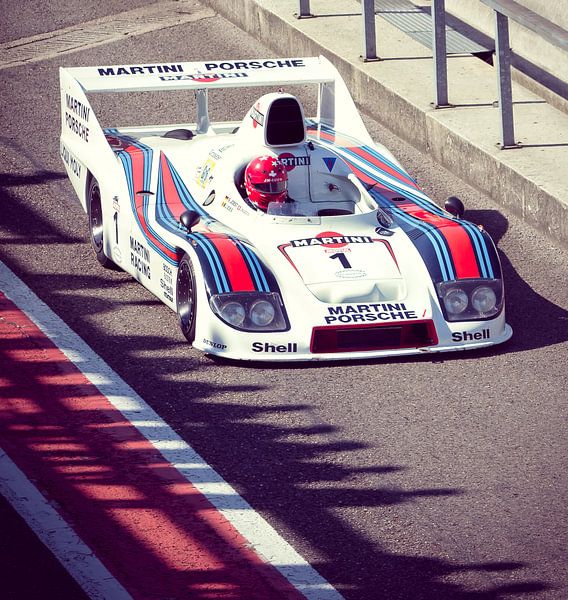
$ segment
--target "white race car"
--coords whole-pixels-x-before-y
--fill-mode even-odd
[[[60,150],[69,178],[88,217],[92,246],[100,264],[128,272],[177,313],[182,332],[196,349],[233,359],[274,361],[356,359],[481,348],[506,341],[513,332],[505,321],[502,272],[495,246],[485,230],[461,218],[464,206],[452,198],[443,210],[431,201],[387,149],[370,138],[343,80],[330,62],[321,57],[69,68],[60,70],[62,125]],[[195,119],[187,124],[102,129],[86,96],[92,92],[168,91],[195,90]],[[207,90],[224,88],[233,93],[253,85],[275,90],[261,96],[245,114],[230,122],[210,122]],[[318,93],[317,115],[307,118],[297,97],[279,89],[312,84]],[[264,184],[255,187],[249,172],[258,162],[269,165]],[[264,204],[251,194],[254,190],[264,190]]]

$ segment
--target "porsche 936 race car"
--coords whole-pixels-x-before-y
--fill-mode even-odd
[[[494,243],[483,229],[461,218],[464,209],[451,202],[446,210],[433,203],[386,148],[372,140],[339,73],[325,57],[67,68],[60,69],[62,125],[60,152],[69,177],[88,218],[92,247],[100,264],[128,272],[176,313],[184,336],[198,350],[234,359],[286,360],[356,359],[481,348],[506,341],[513,334],[505,319],[502,271]],[[196,111],[190,123],[102,129],[87,97],[92,92],[118,92],[194,90]],[[245,86],[263,86],[270,89],[232,122],[210,121],[207,92],[223,88],[238,93]],[[253,161],[267,164],[264,206],[252,200],[245,175]],[[297,96],[280,90],[311,84],[316,87],[317,115],[308,118]],[[274,188],[278,187],[278,201],[269,201]]]

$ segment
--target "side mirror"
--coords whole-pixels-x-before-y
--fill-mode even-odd
[[[193,227],[198,223],[200,219],[200,215],[196,211],[190,210],[186,210],[181,214],[179,219],[184,228],[189,232],[191,232]]]
[[[458,198],[454,196],[450,196],[446,201],[444,206],[446,210],[456,218],[460,219],[464,216],[465,208],[463,202]]]

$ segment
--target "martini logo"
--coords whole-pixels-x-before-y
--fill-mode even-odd
[[[290,153],[283,153],[278,156],[279,160],[283,163],[286,168],[288,172],[292,170],[297,166],[310,166],[310,156],[296,156]]]
[[[193,81],[201,83],[212,83],[222,79],[233,78],[239,78],[248,77],[247,73],[195,73],[194,74],[172,75],[164,75],[160,76],[160,80],[165,81]]]
[[[334,157],[324,157],[322,159],[328,169],[330,173],[332,172],[337,159]]]
[[[348,244],[363,243],[372,243],[373,241],[371,237],[367,236],[348,236],[333,232],[327,232],[318,233],[316,237],[293,240],[290,242],[293,247],[300,247],[323,246],[329,248],[341,248],[347,246]]]
[[[107,67],[99,67],[98,72],[100,76],[110,76],[133,75],[155,74],[178,73],[183,72],[183,66],[180,64],[165,64],[161,65],[149,65],[129,66]]]

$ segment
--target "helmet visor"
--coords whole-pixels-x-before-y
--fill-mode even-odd
[[[287,181],[271,181],[273,182],[255,183],[253,184],[256,190],[263,193],[274,194],[281,193],[286,190],[287,185]]]

